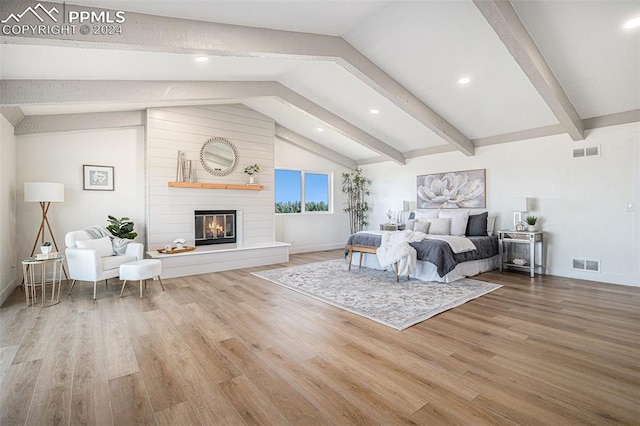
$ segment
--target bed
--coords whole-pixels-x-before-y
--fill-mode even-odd
[[[484,235],[464,235],[476,249],[455,254],[449,243],[440,239],[434,234],[431,239],[429,233],[425,240],[408,243],[416,250],[417,258],[415,269],[411,276],[425,281],[450,282],[498,268],[499,264],[498,245],[498,235],[487,235],[486,226],[483,232],[477,232]],[[396,231],[362,231],[348,237],[347,245],[380,247],[384,232],[398,232]],[[360,261],[359,256],[363,256],[362,266],[377,269],[391,269],[381,267],[376,255],[372,254],[353,255],[352,264],[356,265]]]

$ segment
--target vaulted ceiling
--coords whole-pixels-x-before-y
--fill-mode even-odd
[[[566,132],[568,141],[584,139],[584,129],[640,120],[640,28],[624,29],[627,20],[640,16],[640,4],[637,0],[457,1],[295,1],[181,1],[81,0],[72,5],[40,2],[44,9],[96,11],[100,8],[125,11],[120,34],[103,35],[81,34],[79,22],[75,34],[31,35],[14,26],[35,18],[21,13],[38,2],[2,2],[3,27],[0,49],[3,114],[11,117],[18,133],[61,129],[50,123],[88,123],[107,113],[139,111],[153,106],[242,103],[276,120],[277,136],[350,165],[389,160],[402,164],[411,157],[455,150],[470,157],[478,146]]]

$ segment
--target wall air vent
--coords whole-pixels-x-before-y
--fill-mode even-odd
[[[573,258],[572,261],[572,269],[576,270],[592,272],[600,272],[600,261],[596,260],[579,259]]]
[[[590,146],[592,147],[574,148],[573,151],[573,158],[580,158],[598,156],[600,155],[600,147],[598,146]]]

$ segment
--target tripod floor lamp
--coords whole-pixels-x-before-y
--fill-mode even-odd
[[[58,247],[47,216],[51,203],[60,202],[64,202],[64,186],[62,183],[40,182],[24,182],[24,202],[39,202],[41,209],[41,223],[31,251],[30,256],[34,255],[37,246],[45,242],[46,227],[48,230],[56,250],[59,251]],[[63,270],[66,278],[68,279],[67,272],[63,264]]]

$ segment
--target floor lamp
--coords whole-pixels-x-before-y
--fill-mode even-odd
[[[45,243],[45,225],[48,230],[55,248],[59,253],[59,250],[47,216],[50,206],[52,202],[64,202],[64,186],[62,183],[40,182],[24,182],[24,202],[39,202],[41,209],[41,223],[30,254],[33,257],[40,240],[40,244]],[[63,270],[66,278],[68,279],[67,272],[63,265]]]

